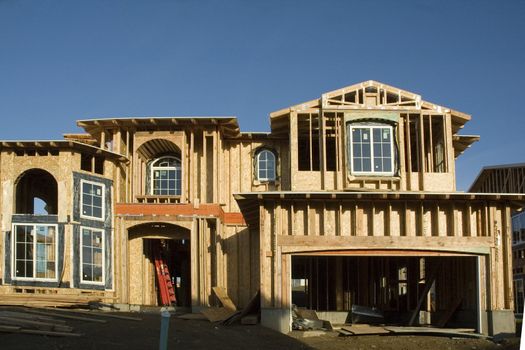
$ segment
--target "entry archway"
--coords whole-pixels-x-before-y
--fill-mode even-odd
[[[130,304],[149,305],[155,306],[159,305],[158,284],[155,271],[154,258],[156,251],[160,254],[170,273],[175,290],[177,307],[191,307],[191,255],[190,230],[178,225],[162,222],[149,222],[134,226],[128,229],[129,247],[128,254],[129,274],[129,290]]]

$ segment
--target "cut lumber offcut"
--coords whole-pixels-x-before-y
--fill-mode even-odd
[[[239,320],[243,320],[241,319],[249,314],[257,314],[257,316],[260,312],[260,291],[258,290],[257,292],[251,299],[248,303],[246,307],[239,313],[234,315],[228,319],[223,322],[225,325],[229,325]]]
[[[18,332],[22,329],[20,328],[22,327],[18,326],[0,325],[0,332]]]
[[[255,325],[258,323],[259,319],[259,315],[257,314],[250,314],[252,315],[247,315],[241,318],[241,324],[246,325]]]
[[[445,312],[435,325],[438,327],[445,327],[446,325],[459,308],[462,302],[462,298],[458,297],[453,303],[450,308],[445,311]]]
[[[27,319],[35,321],[47,322],[60,324],[64,324],[67,322],[66,321],[58,319],[48,316],[41,316],[25,312],[21,312],[9,311],[5,310],[7,311],[0,311],[0,316],[12,317],[24,319]]]
[[[43,335],[49,336],[68,337],[79,337],[83,335],[79,333],[64,332],[48,331],[37,330],[25,329],[21,329],[17,332],[22,333],[28,334]]]
[[[361,325],[357,325],[347,326],[341,327],[341,330],[351,333],[353,335],[374,335],[389,334],[392,332],[382,327],[365,325],[363,324]]]
[[[54,329],[54,325],[53,324],[35,321],[31,321],[26,319],[19,319],[7,317],[0,317],[0,324],[6,325],[21,326],[19,327],[32,328],[42,330],[46,330],[50,331]]]
[[[237,310],[236,306],[235,305],[228,295],[225,288],[216,286],[212,288],[215,294],[222,304],[224,308],[231,310]]]
[[[107,321],[105,320],[93,318],[65,314],[61,313],[53,312],[48,312],[36,310],[28,309],[28,312],[40,315],[43,315],[57,317],[61,318],[78,320],[83,321],[92,322],[103,323],[107,323]]]
[[[117,315],[100,311],[88,311],[69,309],[62,309],[58,310],[53,308],[43,308],[44,310],[55,311],[58,313],[70,314],[89,315],[89,316],[113,318],[117,319],[137,321],[142,321],[142,318],[133,316],[121,315]]]
[[[337,331],[340,335],[341,336],[351,336],[355,335],[351,332],[345,330],[341,328],[342,329],[338,329]]]
[[[471,333],[460,331],[456,329],[448,328],[420,327],[402,327],[386,326],[385,329],[390,331],[394,334],[405,335],[409,334],[414,335],[422,334],[431,335],[453,337],[476,338],[485,339],[491,338],[484,335],[475,333]]]
[[[182,319],[185,320],[207,320],[206,316],[201,313],[188,313],[186,314],[174,316],[176,318]]]
[[[210,308],[204,309],[200,312],[211,322],[216,322],[223,321],[229,318],[233,315],[237,313],[236,311],[228,309],[224,307],[219,307],[221,308]]]

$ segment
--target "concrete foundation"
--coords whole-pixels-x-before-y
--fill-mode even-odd
[[[487,311],[488,327],[489,331],[489,335],[494,336],[502,337],[509,336],[514,336],[516,331],[515,324],[515,318],[513,310],[494,310],[492,311]]]
[[[290,310],[284,309],[274,309],[263,308],[261,311],[261,325],[285,334],[291,331],[291,319]]]
[[[337,324],[342,324],[351,323],[351,316],[350,312],[346,311],[316,311],[316,313],[319,319],[329,321],[332,325]]]

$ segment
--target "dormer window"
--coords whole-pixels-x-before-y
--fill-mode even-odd
[[[352,175],[390,176],[394,175],[394,159],[393,130],[392,126],[384,124],[375,125],[355,124],[349,124],[348,128],[349,134],[349,151],[350,171]]]
[[[181,163],[178,158],[171,156],[166,156],[154,160],[151,164],[151,195],[181,195]]]
[[[263,182],[275,181],[276,177],[276,158],[275,154],[271,151],[267,149],[262,149],[256,153],[255,157],[256,165],[256,180]]]

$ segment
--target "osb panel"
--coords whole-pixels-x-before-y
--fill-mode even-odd
[[[143,291],[145,287],[143,279],[143,262],[144,258],[143,249],[143,240],[140,238],[136,238],[129,241],[128,249],[129,257],[128,261],[129,281],[129,304],[143,304]]]

